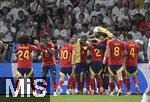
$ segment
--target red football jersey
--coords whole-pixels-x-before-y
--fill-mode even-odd
[[[72,68],[72,60],[73,46],[70,44],[65,44],[61,46],[59,50],[59,60],[60,68]]]
[[[135,66],[133,67],[137,66],[138,62],[137,63],[139,50],[137,43],[136,45],[135,41],[131,40],[129,41],[127,41],[125,45],[127,53],[126,58],[126,66]]]
[[[92,62],[97,61],[103,61],[104,53],[105,52],[100,49],[93,47],[95,46],[90,46],[89,49],[91,57],[91,60]]]
[[[48,66],[52,65],[56,63],[55,56],[55,54],[50,55],[49,56],[48,51],[53,50],[54,52],[54,47],[55,47],[53,43],[49,42],[46,46],[46,48],[44,45],[40,45],[40,47],[42,55],[42,66]]]
[[[125,49],[125,45],[124,47],[123,41],[122,43],[119,39],[116,39],[108,41],[107,46],[109,49],[110,50],[109,53],[108,63],[111,65],[122,65],[123,63],[123,56]]]
[[[87,61],[87,54],[88,46],[86,45],[81,45],[81,63],[86,63]]]
[[[17,48],[18,53],[17,64],[17,68],[32,68],[32,54],[31,56],[32,51],[40,50],[39,49],[39,48],[33,45],[27,44],[28,45],[20,44],[22,45],[18,45]]]

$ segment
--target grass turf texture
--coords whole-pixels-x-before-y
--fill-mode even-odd
[[[133,95],[131,96],[109,96],[95,95],[96,96],[88,95],[89,96],[83,95],[75,95],[73,96],[69,95],[71,96],[63,95],[59,95],[61,96],[53,97],[55,96],[50,96],[50,102],[140,102],[140,101],[142,97],[142,96]]]
[[[50,95],[47,95],[44,97],[39,98],[41,97],[33,97],[31,94],[31,97],[26,97],[26,94],[25,97],[19,97],[21,96],[15,97],[15,98],[11,96],[9,97],[5,97],[4,95],[0,95],[0,102],[51,102],[50,99]]]
[[[48,95],[43,98],[36,98],[32,96],[28,98],[26,97],[22,98],[22,97],[13,98],[13,97],[6,98],[5,96],[0,96],[0,102],[140,102],[140,101],[142,97],[142,96],[133,95],[131,96],[111,96],[95,95],[96,96],[88,95],[62,95],[55,97],[51,95],[51,96]]]

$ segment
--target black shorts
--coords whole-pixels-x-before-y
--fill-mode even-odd
[[[55,64],[53,65],[47,66],[43,66],[42,69],[42,73],[44,74],[48,74],[49,70],[52,78],[53,79],[57,78],[56,77],[56,65]]]
[[[69,68],[60,68],[60,75],[63,76],[69,75],[69,76],[73,73],[73,69],[71,67]]]
[[[127,66],[126,69],[126,75],[134,74],[135,76],[137,73],[137,67],[135,67]]]
[[[117,74],[118,73],[122,73],[123,69],[123,66],[121,65],[109,65],[108,67],[109,73],[113,76]]]
[[[77,65],[76,63],[75,71],[74,69],[75,74],[80,75],[81,71],[83,73],[88,73],[89,71],[88,65],[85,63],[78,63]]]
[[[24,77],[25,73],[27,77],[29,77],[33,76],[33,68],[17,68],[16,75],[17,73],[17,77]]]
[[[100,75],[101,74],[103,69],[102,66],[102,62],[97,62],[99,61],[95,62],[92,62],[91,64],[90,71],[92,75]]]

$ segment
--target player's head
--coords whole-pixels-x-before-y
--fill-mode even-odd
[[[19,44],[29,44],[30,42],[30,37],[27,35],[23,33],[19,33],[21,34],[18,36],[17,35],[17,40]]]
[[[4,44],[0,39],[0,46],[1,50]]]
[[[88,25],[89,24],[86,23],[82,24],[82,29],[83,31],[87,31],[88,29]]]
[[[93,31],[94,34],[98,34],[100,29],[99,26],[96,26]]]
[[[84,35],[82,36],[81,37],[80,42],[82,45],[86,44],[87,38],[88,37]]]
[[[107,34],[103,33],[100,34],[100,39],[102,39],[102,40],[108,37]]]
[[[133,38],[132,34],[127,34],[127,40],[132,40]]]
[[[118,32],[114,32],[113,34],[113,38],[118,38],[119,36]]]
[[[67,37],[65,39],[64,37],[65,43],[70,43],[70,39],[71,38]]]
[[[47,36],[44,36],[40,38],[40,42],[44,44],[45,44],[49,41],[48,40]]]

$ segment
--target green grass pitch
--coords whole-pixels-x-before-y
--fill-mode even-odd
[[[43,98],[37,98],[33,97],[33,96],[29,98],[25,97],[23,98],[19,97],[15,98],[11,97],[7,98],[4,96],[0,96],[0,102],[140,102],[140,101],[142,97],[142,96],[133,95],[131,96],[111,96],[95,95],[96,96],[88,95],[61,95],[56,97],[51,95],[48,95]]]
[[[63,95],[59,95],[61,96],[53,97],[55,96],[50,96],[50,102],[140,102],[140,101],[142,97],[142,96],[133,95],[131,96],[110,96],[96,95],[95,96],[89,95],[75,95],[73,96],[69,95],[71,96]]]

